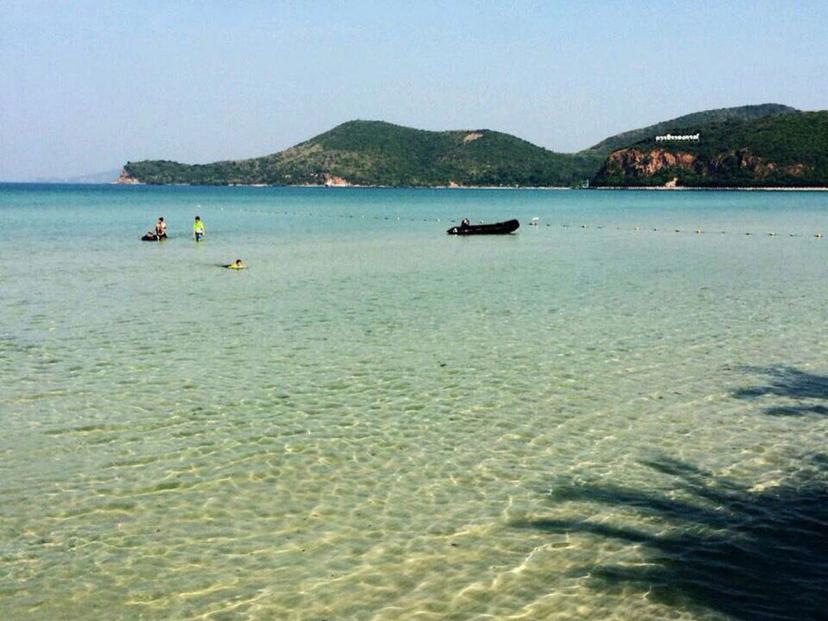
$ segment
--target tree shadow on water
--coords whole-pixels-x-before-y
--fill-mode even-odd
[[[513,526],[550,532],[605,537],[640,545],[648,557],[646,564],[586,568],[594,579],[594,586],[607,589],[626,584],[637,584],[655,601],[679,608],[704,609],[740,620],[762,621],[779,620],[802,621],[828,619],[828,455],[813,456],[794,479],[773,487],[754,491],[669,458],[644,463],[663,475],[674,478],[676,495],[623,487],[579,485],[558,487],[552,494],[553,502],[581,502],[622,507],[640,514],[646,524],[666,522],[669,526],[657,533],[640,528],[579,520],[530,520]]]
[[[813,414],[828,415],[828,376],[817,375],[787,366],[777,366],[775,367],[761,368],[747,367],[746,371],[762,375],[767,378],[767,384],[737,390],[732,393],[735,398],[753,400],[768,397],[781,397],[793,402],[768,407],[764,410],[768,414],[785,416]]]

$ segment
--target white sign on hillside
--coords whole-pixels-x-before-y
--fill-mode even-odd
[[[699,133],[694,134],[680,135],[674,135],[669,133],[665,135],[656,136],[655,139],[657,142],[668,141],[699,141],[700,137]]]

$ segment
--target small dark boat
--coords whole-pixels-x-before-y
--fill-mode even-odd
[[[446,231],[450,235],[467,235],[490,234],[508,234],[513,232],[519,228],[519,221],[515,219],[512,220],[489,224],[463,224],[451,228]]]

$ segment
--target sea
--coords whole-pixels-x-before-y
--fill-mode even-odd
[[[817,620],[828,608],[828,241],[828,192],[525,190],[95,186],[2,184],[0,202],[0,619],[17,620],[663,620]],[[513,235],[456,237],[445,232],[467,216],[473,223],[520,219]],[[168,222],[169,238],[161,243],[140,241],[160,215]],[[199,244],[190,235],[196,214],[208,232]],[[249,267],[236,271],[221,267],[238,258]]]

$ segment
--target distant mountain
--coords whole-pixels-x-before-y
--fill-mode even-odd
[[[684,126],[680,129],[650,136],[624,148],[613,151],[593,179],[592,184],[598,186],[673,186],[685,187],[828,187],[828,111],[787,113],[748,120],[732,120]]]
[[[279,153],[257,158],[200,165],[189,165],[166,161],[147,161],[126,163],[121,182],[137,181],[152,184],[182,183],[212,185],[243,184],[409,186],[540,186],[569,185],[589,178],[601,164],[601,159],[593,154],[571,155],[552,152],[510,135],[486,129],[436,132],[409,128],[378,121],[351,121]]]
[[[681,185],[717,185],[824,184],[820,113],[803,113],[781,104],[764,104],[699,112],[613,136],[576,154],[555,153],[508,134],[486,129],[436,132],[409,128],[378,121],[351,121],[281,152],[257,158],[190,165],[161,159],[126,163],[117,183],[220,185],[299,185],[419,187],[450,186],[540,187],[581,185],[586,179],[597,185],[660,185],[671,182]],[[657,135],[693,133],[701,134],[699,143],[656,142]]]
[[[597,153],[604,157],[614,150],[628,146],[655,135],[659,135],[709,124],[735,120],[751,120],[764,117],[796,113],[797,109],[785,105],[769,103],[765,104],[716,109],[693,113],[645,127],[628,131],[612,136],[585,150],[580,153]]]
[[[79,176],[62,178],[54,177],[38,178],[33,181],[36,183],[56,183],[79,184],[105,184],[115,182],[119,177],[120,171],[116,169],[92,174]]]

